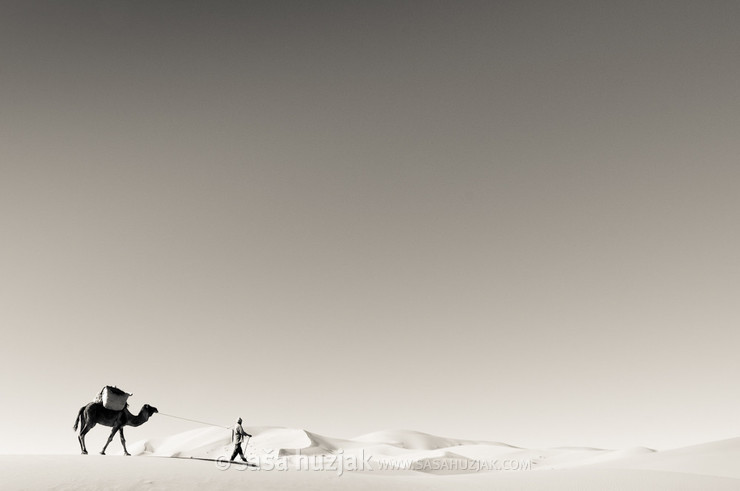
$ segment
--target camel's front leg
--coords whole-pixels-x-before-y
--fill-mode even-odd
[[[112,431],[105,445],[100,453],[101,455],[105,455],[105,452],[108,446],[112,441],[116,432],[120,430],[120,427],[116,426],[114,426]]]
[[[123,427],[121,427],[119,431],[120,431],[120,437],[121,441],[124,451],[124,455],[129,456],[131,456],[130,455],[127,450],[126,445],[126,441],[124,436]]]

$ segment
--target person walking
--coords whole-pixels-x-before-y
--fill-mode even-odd
[[[232,440],[235,444],[234,449],[230,459],[233,462],[238,454],[241,458],[244,462],[248,462],[244,454],[241,446],[244,440],[244,437],[251,437],[252,435],[245,432],[242,426],[242,419],[238,417],[237,423],[234,428],[232,432]]]

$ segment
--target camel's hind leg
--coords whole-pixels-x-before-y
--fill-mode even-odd
[[[120,437],[121,441],[124,451],[124,455],[126,456],[130,456],[130,454],[127,450],[126,445],[126,441],[124,435],[123,427],[121,427],[119,431],[120,431]]]
[[[78,438],[81,448],[81,453],[86,455],[88,453],[86,449],[85,440],[85,435],[94,427],[96,423],[89,423],[86,419],[82,424]]]
[[[100,454],[105,456],[105,452],[108,446],[112,441],[115,435],[121,428],[120,426],[114,426],[105,445],[101,451]]]

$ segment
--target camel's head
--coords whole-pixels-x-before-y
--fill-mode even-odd
[[[158,412],[157,408],[152,406],[148,404],[144,404],[143,408],[150,416],[153,414]]]

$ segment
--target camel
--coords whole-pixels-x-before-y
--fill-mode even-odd
[[[75,432],[80,427],[78,438],[81,448],[83,454],[87,454],[85,443],[85,435],[98,423],[105,426],[114,428],[100,454],[104,455],[107,448],[113,439],[116,433],[120,431],[120,438],[126,456],[130,455],[126,448],[125,439],[123,431],[124,426],[131,426],[136,427],[141,425],[148,421],[151,415],[158,412],[158,409],[145,403],[137,415],[133,415],[128,409],[128,404],[120,411],[106,409],[101,402],[92,402],[80,408],[74,426]]]

